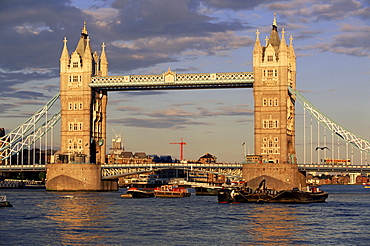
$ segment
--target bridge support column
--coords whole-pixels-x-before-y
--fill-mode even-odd
[[[303,191],[306,187],[306,179],[305,175],[299,172],[298,169],[297,164],[285,163],[286,164],[281,163],[277,165],[273,163],[247,163],[243,164],[242,173],[242,177],[247,183],[249,187],[253,188],[257,188],[262,180],[265,179],[268,188],[278,190],[290,190],[294,188],[298,188]]]
[[[47,176],[46,177],[46,190],[51,191],[114,191],[118,190],[118,184],[117,180],[101,180],[101,166],[97,164],[79,164],[63,163],[61,164],[48,164],[46,167]]]
[[[356,184],[356,180],[357,176],[361,175],[361,173],[349,173],[350,179],[350,180],[349,184]]]

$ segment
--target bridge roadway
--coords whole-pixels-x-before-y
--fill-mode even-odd
[[[100,77],[92,77],[90,87],[104,90],[115,91],[148,90],[157,90],[202,89],[233,88],[253,88],[254,76],[253,72],[216,73],[204,73],[182,74],[178,74],[174,71],[170,71],[170,70],[161,74],[149,75],[114,76]]]
[[[228,176],[241,177],[242,163],[213,163],[209,164],[191,163],[153,163],[149,164],[101,164],[103,178],[110,178],[129,175],[129,174],[140,173],[156,170],[173,169],[184,169],[192,171],[196,171],[220,174],[223,174]],[[370,165],[337,165],[315,164],[298,164],[298,168],[300,171],[315,172],[329,172],[352,173],[370,173]],[[0,172],[14,172],[19,171],[23,172],[30,171],[45,171],[45,165],[36,164],[34,165],[0,165]]]

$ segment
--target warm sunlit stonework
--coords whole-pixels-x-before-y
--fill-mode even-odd
[[[281,40],[280,38],[276,22],[276,17],[274,19],[270,36],[265,38],[266,44],[261,45],[258,29],[256,33],[256,39],[253,52],[253,62],[254,82],[253,86],[254,102],[254,149],[256,159],[251,161],[244,166],[243,171],[243,178],[250,182],[250,186],[258,185],[262,178],[265,178],[269,187],[277,189],[290,189],[294,187],[302,188],[303,181],[303,176],[298,171],[296,159],[295,142],[295,98],[287,91],[288,86],[296,89],[296,59],[291,36],[287,45],[286,41],[284,28],[281,32]]]
[[[179,74],[169,69],[161,74],[153,75],[140,75],[108,76],[108,63],[103,43],[100,57],[97,52],[91,52],[89,36],[85,24],[82,30],[81,37],[74,52],[70,56],[67,46],[67,42],[65,38],[60,63],[60,92],[62,121],[61,128],[61,148],[56,164],[52,164],[47,167],[48,174],[47,189],[58,190],[74,189],[79,190],[92,190],[102,187],[99,168],[85,166],[85,170],[89,169],[90,176],[94,173],[100,178],[86,176],[87,172],[79,169],[79,164],[96,165],[106,162],[106,121],[107,91],[120,90],[151,90],[184,89],[235,88],[253,88],[255,108],[254,131],[255,156],[257,161],[245,164],[243,170],[243,178],[251,184],[260,182],[265,177],[270,188],[281,189],[301,188],[302,175],[298,171],[295,154],[295,100],[288,90],[288,86],[296,88],[296,59],[291,37],[288,45],[286,42],[284,29],[280,39],[275,17],[270,35],[266,39],[266,44],[262,46],[258,30],[253,52],[253,72]],[[69,165],[78,165],[70,168],[71,172],[66,171]]]

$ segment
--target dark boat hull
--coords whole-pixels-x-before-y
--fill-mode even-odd
[[[128,190],[127,193],[128,194],[132,196],[132,198],[147,198],[154,197],[154,191],[152,190]]]
[[[0,207],[13,207],[13,206],[10,202],[6,201],[4,202],[0,202]]]
[[[317,203],[324,202],[328,197],[328,193],[321,191],[316,193],[299,191],[300,190],[285,190],[281,191],[269,190],[257,190],[253,192],[246,191],[234,189],[221,189],[218,194],[218,202],[221,203]]]
[[[201,187],[195,187],[195,191],[197,196],[217,196],[220,189],[221,188],[217,188]]]

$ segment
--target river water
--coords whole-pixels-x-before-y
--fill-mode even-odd
[[[43,190],[0,190],[0,195],[7,195],[7,199],[13,204],[13,208],[0,208],[0,245],[177,245],[319,245],[370,245],[370,190],[357,185],[328,185],[320,188],[330,193],[326,203],[312,204],[218,204],[215,196],[196,196],[194,192],[190,198],[168,198],[125,199],[119,198],[124,190],[116,192],[96,192],[92,193],[72,192],[47,192]]]

